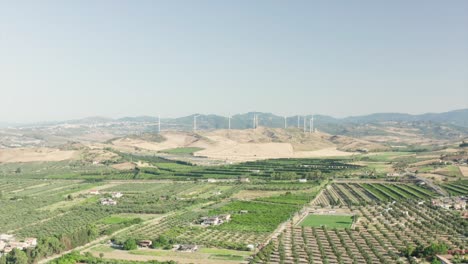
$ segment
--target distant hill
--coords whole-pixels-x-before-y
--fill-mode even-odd
[[[377,113],[363,116],[349,117],[340,120],[344,122],[364,123],[381,122],[419,122],[424,121],[429,122],[450,124],[458,126],[468,127],[468,109],[463,109],[441,113],[429,113],[418,115],[413,115],[401,113]]]
[[[402,113],[377,113],[368,115],[339,118],[323,115],[314,115],[314,129],[333,135],[339,135],[373,141],[384,142],[384,141],[397,143],[399,139],[404,138],[412,142],[423,142],[414,138],[425,138],[439,140],[457,140],[468,136],[468,109],[462,109],[443,113],[429,113],[418,115],[414,115]],[[102,117],[91,117],[75,120],[24,125],[16,125],[20,127],[48,126],[65,125],[83,125],[95,127],[100,127],[99,133],[106,133],[118,135],[124,135],[138,133],[154,133],[158,128],[157,124],[158,118],[153,116],[139,116],[135,117],[124,117],[117,119]],[[215,130],[228,128],[228,117],[217,115],[192,114],[188,116],[173,118],[161,118],[162,131],[193,131],[193,122],[196,115],[197,130]],[[257,115],[259,127],[278,128],[285,128],[285,117],[276,115],[272,113],[254,112],[232,115],[231,120],[231,129],[249,129],[253,127],[253,118]],[[311,115],[299,116],[295,115],[286,117],[288,128],[296,128],[303,129],[305,123],[307,131],[309,127]],[[82,131],[77,128],[73,133],[83,133],[87,130]]]
[[[158,118],[159,117],[143,116],[138,116],[136,117],[125,117],[117,119],[117,121],[124,122],[157,122]]]

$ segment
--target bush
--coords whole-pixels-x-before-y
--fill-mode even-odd
[[[126,250],[133,250],[137,249],[137,244],[135,239],[128,239],[124,242],[123,247],[123,249]]]

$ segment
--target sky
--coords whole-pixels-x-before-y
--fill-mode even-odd
[[[420,113],[441,112],[468,107],[468,0],[369,0],[277,1],[273,0],[153,1],[82,0],[76,1],[0,1],[0,122],[28,122],[75,119],[91,116],[119,117],[144,115],[174,117],[196,113],[225,115],[255,111],[288,115],[301,114],[324,114],[339,117],[384,112]]]

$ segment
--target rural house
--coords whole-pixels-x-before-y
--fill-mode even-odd
[[[100,204],[103,205],[110,205],[112,206],[117,205],[117,201],[114,200],[110,198],[103,198],[100,200]]]
[[[184,252],[194,252],[198,250],[198,246],[196,245],[186,245],[182,244],[184,245],[178,245],[180,246],[176,249],[179,251]]]

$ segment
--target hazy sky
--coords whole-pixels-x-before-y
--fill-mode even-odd
[[[17,122],[67,119],[98,115],[112,117],[142,115],[180,116],[195,113],[233,114],[255,110],[280,114],[315,113],[342,116],[365,114],[375,112],[407,112],[411,113],[438,112],[468,107],[468,0],[388,0],[260,1],[249,0],[215,1],[141,1],[94,1],[7,1],[0,0],[0,122]]]

